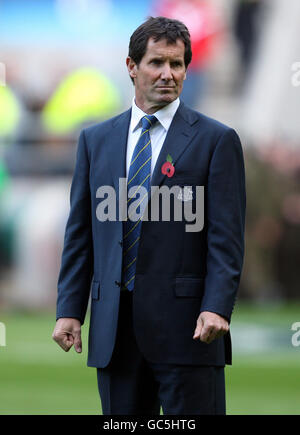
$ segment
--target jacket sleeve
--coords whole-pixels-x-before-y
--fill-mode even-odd
[[[84,130],[80,134],[77,151],[76,164],[70,191],[70,211],[66,226],[60,271],[58,281],[58,289],[56,319],[63,317],[70,317],[78,318],[83,325],[87,308],[90,290],[90,286],[93,273],[93,252],[92,233],[91,210],[91,200],[89,182],[89,161],[86,146]]]
[[[244,250],[245,211],[246,207],[245,176],[243,153],[240,140],[234,129],[227,129],[220,138],[217,143],[211,159],[208,178],[206,208],[207,224],[207,274],[205,280],[205,288],[200,311],[211,311],[221,315],[230,321],[235,302],[243,264]]]

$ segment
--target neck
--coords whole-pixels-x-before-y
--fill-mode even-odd
[[[135,95],[135,102],[136,106],[140,109],[145,113],[150,115],[156,112],[169,104],[171,103],[152,104],[150,103],[148,104],[144,102],[139,101]]]

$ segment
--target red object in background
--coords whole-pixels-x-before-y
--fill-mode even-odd
[[[214,51],[216,41],[220,35],[221,27],[221,21],[216,9],[210,1],[202,0],[158,0],[154,7],[154,12],[155,16],[163,16],[181,21],[188,27],[191,37],[191,41],[193,57],[189,68],[200,68],[206,64],[211,58]]]

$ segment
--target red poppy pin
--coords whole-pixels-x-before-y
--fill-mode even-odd
[[[167,177],[171,177],[173,176],[175,171],[175,166],[174,168],[172,157],[168,153],[166,160],[166,162],[162,165],[161,170],[162,174],[169,176]]]

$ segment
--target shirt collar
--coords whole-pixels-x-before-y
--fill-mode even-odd
[[[168,131],[173,118],[179,106],[180,102],[179,97],[178,98],[161,109],[151,115],[155,115],[157,119],[165,130]],[[137,106],[135,102],[135,98],[133,98],[132,104],[132,108],[130,128],[131,132],[135,131],[140,125],[141,120],[143,116],[148,115]]]

